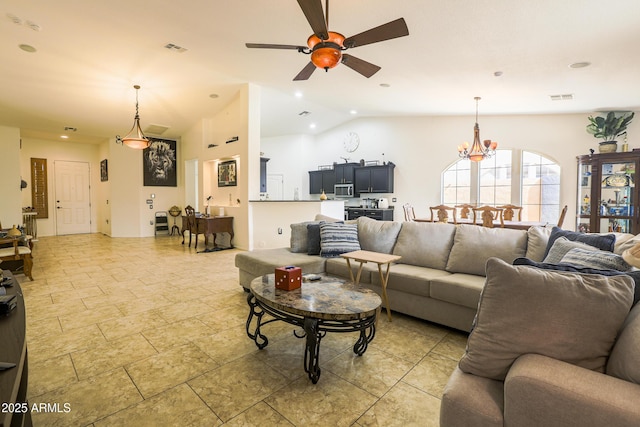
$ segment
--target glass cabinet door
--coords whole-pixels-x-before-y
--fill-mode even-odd
[[[582,232],[591,232],[591,215],[592,203],[591,199],[592,189],[592,165],[587,163],[581,163],[579,166],[579,171],[578,175],[579,179],[578,186],[578,210],[576,230]]]
[[[600,166],[600,198],[597,202],[597,218],[600,232],[617,232],[628,233],[632,231],[633,208],[635,193],[635,162],[603,162]]]

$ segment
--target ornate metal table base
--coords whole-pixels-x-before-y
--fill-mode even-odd
[[[309,377],[314,384],[318,382],[321,372],[319,364],[320,342],[327,332],[360,332],[359,337],[353,348],[354,353],[360,356],[364,354],[369,344],[375,336],[375,327],[377,314],[358,319],[348,320],[329,320],[303,316],[279,310],[262,303],[250,292],[247,299],[250,311],[246,324],[247,335],[254,341],[259,349],[265,348],[268,344],[268,338],[261,333],[261,327],[269,323],[277,321],[283,321],[301,328],[303,334],[293,333],[298,338],[306,338],[304,361],[304,368]],[[272,318],[268,320],[263,320],[264,314],[269,314]],[[251,327],[254,322],[256,327]]]

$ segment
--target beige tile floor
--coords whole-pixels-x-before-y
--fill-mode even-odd
[[[178,237],[137,238],[112,238],[93,234],[40,238],[34,252],[33,282],[18,274],[26,299],[29,360],[29,402],[69,404],[70,413],[33,413],[35,426],[340,426],[437,426],[441,394],[447,379],[464,351],[467,335],[394,312],[391,324],[382,317],[375,338],[362,358],[354,355],[351,348],[356,338],[353,334],[329,334],[322,340],[321,359],[322,376],[317,384],[312,384],[303,370],[303,341],[294,337],[290,325],[277,322],[263,328],[270,344],[261,352],[246,335],[245,323],[248,312],[246,295],[238,284],[234,258],[236,250],[197,254],[195,250],[181,245]]]

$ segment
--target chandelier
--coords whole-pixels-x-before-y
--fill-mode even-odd
[[[481,145],[480,141],[478,119],[478,101],[482,98],[478,97],[474,97],[476,104],[476,119],[474,129],[474,137],[473,144],[470,148],[467,141],[458,146],[459,157],[476,162],[480,162],[486,158],[490,158],[494,154],[498,144],[497,142],[489,140],[485,140]]]
[[[135,149],[144,149],[149,147],[150,143],[148,139],[144,134],[140,126],[140,120],[138,110],[138,91],[140,88],[139,84],[133,86],[136,91],[136,111],[133,126],[126,136],[123,138],[118,135],[116,137],[116,143],[119,143]]]

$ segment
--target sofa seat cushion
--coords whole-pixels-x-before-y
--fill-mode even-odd
[[[430,287],[430,297],[436,299],[463,306],[477,310],[480,295],[485,284],[486,277],[459,273],[433,278]]]
[[[493,258],[487,262],[487,277],[465,353],[458,364],[464,372],[503,381],[513,362],[523,354],[533,353],[543,355],[602,373],[618,333],[631,307],[633,296],[633,280],[625,275],[607,277],[599,275],[576,274],[544,270],[523,266],[512,266],[499,259]]]
[[[390,266],[390,273],[387,285],[387,289],[395,290],[403,293],[429,297],[430,291],[430,282],[436,278],[444,276],[449,276],[450,274],[442,270],[435,269],[403,264],[394,264]],[[381,286],[380,276],[376,266],[374,271],[371,274],[371,283],[378,286]],[[383,266],[383,275],[387,268]]]
[[[393,253],[393,254],[402,256],[400,263],[436,269],[444,270],[453,244],[454,236],[456,232],[456,225],[450,224],[413,222],[403,222]]]
[[[527,245],[527,231],[499,228],[490,228],[473,225],[462,224],[457,227],[453,246],[446,265],[446,270],[452,273],[463,273],[481,276],[485,276],[485,266],[488,258],[495,257],[510,263],[516,258],[525,256]]]
[[[350,278],[346,259],[341,257],[335,258],[328,258],[325,265],[325,269],[327,274],[347,279]],[[360,279],[360,283],[370,283],[370,277],[373,272],[377,272],[377,265],[374,263],[367,263],[363,265]],[[355,279],[360,263],[353,260],[351,261],[351,268]]]
[[[399,233],[402,225],[398,222],[388,221],[380,221],[363,216],[357,218],[358,239],[362,250],[371,251],[381,253],[391,254],[395,245]]]
[[[235,266],[244,271],[252,274],[257,277],[267,274],[274,273],[274,269],[278,267],[293,265],[301,268],[303,274],[324,272],[325,268],[325,259],[318,256],[310,256],[306,254],[298,253],[293,253],[287,248],[257,250],[238,253],[235,258]]]

